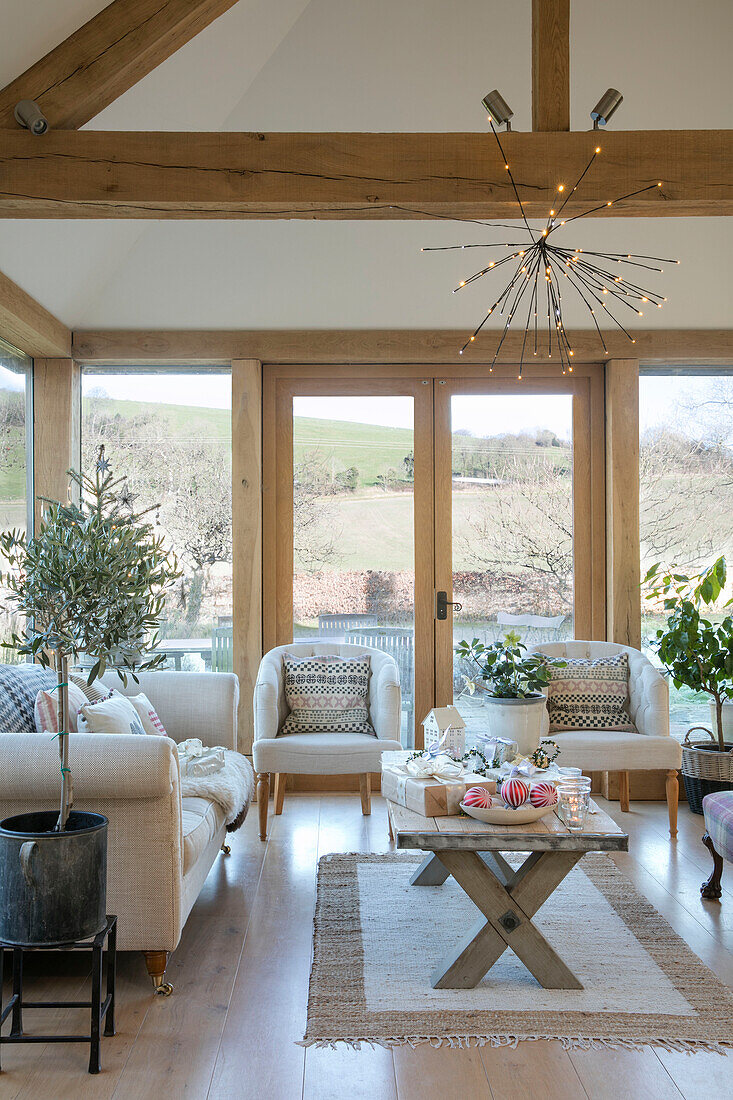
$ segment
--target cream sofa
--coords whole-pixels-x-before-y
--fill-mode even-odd
[[[368,647],[349,643],[315,642],[311,643],[292,643],[272,649],[262,658],[254,691],[254,729],[253,762],[257,778],[257,796],[261,840],[266,839],[270,772],[275,774],[275,814],[282,813],[286,774],[332,775],[337,774],[359,774],[363,814],[370,814],[370,774],[381,771],[381,756],[384,751],[400,750],[401,694],[398,665],[390,655]],[[329,733],[278,735],[289,712],[284,689],[283,654],[296,657],[327,656],[354,657],[369,654],[371,671],[367,702],[369,717],[376,735],[339,732],[337,728]]]
[[[144,692],[150,699],[170,737],[71,734],[70,753],[76,807],[104,814],[109,820],[107,910],[118,915],[118,948],[143,951],[155,989],[167,994],[173,988],[163,980],[169,954],[178,946],[184,924],[226,836],[224,813],[218,805],[201,798],[182,798],[176,742],[198,736],[206,744],[236,748],[238,681],[234,674],[161,671],[139,674],[139,685],[130,679],[126,688],[114,673],[104,676],[104,683],[128,695]],[[60,793],[57,743],[46,734],[0,733],[0,818],[36,809],[55,808]]]
[[[549,734],[549,718],[546,708],[544,713],[542,737],[552,736],[562,751],[558,763],[581,768],[584,772],[597,771],[619,771],[620,805],[623,812],[629,810],[629,772],[639,770],[666,770],[666,793],[669,812],[670,836],[677,837],[678,780],[677,772],[681,765],[681,745],[670,735],[669,712],[669,691],[667,681],[642,652],[634,648],[608,642],[575,640],[540,644],[531,648],[552,657],[565,658],[595,658],[626,653],[629,661],[629,710],[632,722],[638,732],[617,732],[588,729]]]

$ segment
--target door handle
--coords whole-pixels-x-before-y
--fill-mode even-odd
[[[451,606],[456,613],[462,610],[462,603],[447,600],[447,591],[437,591],[435,598],[435,618],[438,620],[446,620],[448,616],[448,606]]]

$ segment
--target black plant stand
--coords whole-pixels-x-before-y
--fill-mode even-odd
[[[0,1037],[0,1043],[35,1043],[90,1042],[89,1073],[100,1073],[100,1030],[103,1017],[105,1021],[104,1036],[115,1035],[114,1017],[116,962],[116,915],[108,915],[104,928],[92,939],[65,946],[64,950],[92,950],[92,1001],[57,1001],[31,1002],[23,1000],[23,958],[26,951],[59,950],[58,946],[40,947],[19,947],[0,940],[0,1029],[8,1016],[12,1013],[10,1034]],[[89,1035],[27,1035],[23,1033],[22,1008],[45,1008],[64,1008],[85,1007],[91,1009],[91,1031]],[[9,1003],[3,1009],[2,1000],[2,973],[6,949],[12,953],[13,961],[12,985],[13,989]],[[101,996],[102,980],[103,951],[107,939],[107,978],[105,999]]]

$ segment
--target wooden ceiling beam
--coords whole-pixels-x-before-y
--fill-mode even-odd
[[[21,351],[30,356],[48,358],[68,358],[71,354],[71,332],[65,325],[7,276],[0,272],[0,336]]]
[[[16,104],[23,99],[35,99],[53,129],[76,129],[85,124],[233,5],[237,0],[115,0],[63,42],[0,92],[0,127],[13,128],[17,126],[13,114]]]
[[[85,363],[170,364],[210,365],[251,358],[270,363],[461,364],[469,372],[477,365],[490,362],[500,333],[485,332],[470,353],[460,356],[458,350],[466,339],[466,330],[275,330],[102,330],[73,332],[73,358]],[[725,363],[733,364],[733,330],[634,330],[634,345],[622,333],[604,332],[610,359],[632,355],[644,362],[682,363],[687,365]],[[577,363],[605,360],[596,330],[576,330],[569,334]],[[518,361],[521,352],[522,332],[508,334],[502,352],[502,362]],[[538,358],[532,362],[545,362],[545,350],[540,346]]]
[[[532,131],[570,131],[570,0],[532,0]]]
[[[50,132],[39,139],[25,132],[0,132],[0,216],[23,218],[312,218],[409,220],[414,217],[517,218],[519,213],[510,182],[490,133],[230,133]],[[501,137],[529,217],[546,217],[561,184],[572,185],[599,141],[603,150],[564,212],[570,216],[600,204],[599,216],[680,216],[733,214],[733,130],[610,132],[601,137],[591,132],[509,133]],[[652,189],[611,207],[604,203],[651,185]]]

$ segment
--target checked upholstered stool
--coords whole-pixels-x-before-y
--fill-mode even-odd
[[[709,878],[701,887],[701,897],[708,899],[719,899],[722,893],[721,882],[724,859],[733,862],[733,790],[707,794],[702,802],[706,831],[703,837],[703,841],[712,854],[714,862],[713,870]]]

